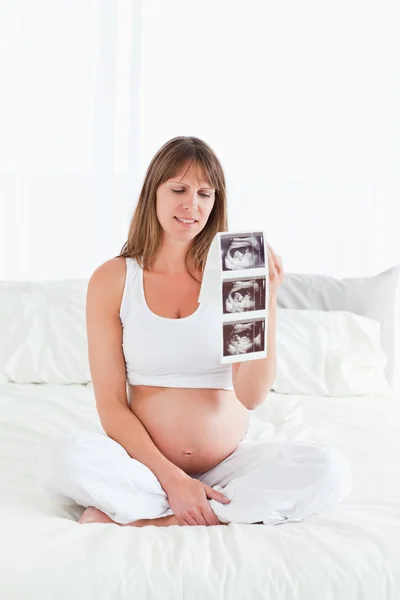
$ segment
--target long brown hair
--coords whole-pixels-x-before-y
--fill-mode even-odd
[[[206,224],[200,233],[194,238],[185,258],[185,265],[190,275],[197,280],[191,270],[192,265],[195,271],[203,273],[210,245],[216,233],[228,230],[228,225],[225,176],[221,165],[214,151],[203,141],[196,137],[178,136],[165,143],[154,156],[148,167],[137,205],[130,222],[127,240],[121,250],[119,257],[130,257],[136,259],[144,270],[151,270],[156,253],[160,246],[161,242],[162,229],[156,214],[156,193],[159,186],[179,173],[184,166],[188,164],[185,175],[194,162],[198,173],[202,173],[205,179],[215,190],[215,199],[213,207]]]

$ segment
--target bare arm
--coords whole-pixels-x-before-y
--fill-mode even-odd
[[[126,380],[126,371],[122,345],[122,327],[119,315],[126,270],[125,259],[113,258],[100,265],[93,273],[88,283],[86,303],[86,319],[89,361],[97,409],[103,429],[107,435],[124,447],[130,456],[144,464],[154,473],[164,489],[168,482],[182,476],[184,472],[165,457],[156,446],[142,423],[130,409],[128,404]]]

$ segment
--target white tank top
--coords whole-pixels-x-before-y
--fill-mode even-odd
[[[143,270],[135,259],[126,258],[126,277],[120,311],[120,317],[123,329],[122,344],[126,367],[127,381],[133,385],[142,385],[183,388],[219,388],[233,390],[231,364],[219,364],[222,353],[222,339],[221,322],[218,308],[201,303],[195,312],[187,317],[178,319],[161,317],[152,312],[148,306],[145,298],[143,280]]]

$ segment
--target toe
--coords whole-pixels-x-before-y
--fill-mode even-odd
[[[80,524],[87,523],[95,523],[93,522],[102,523],[110,523],[114,521],[100,510],[94,507],[88,507],[82,515],[79,521]]]

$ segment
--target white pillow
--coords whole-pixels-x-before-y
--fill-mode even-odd
[[[33,281],[23,282],[6,281],[0,282],[0,369],[6,380],[18,383],[44,383],[61,384],[80,383],[85,384],[91,381],[88,357],[85,307],[88,280],[64,280],[62,281]]]
[[[87,280],[64,280],[56,281],[0,282],[0,373],[4,374],[6,380],[18,383],[86,384],[91,381],[87,344],[85,306],[86,302]],[[387,388],[384,370],[386,358],[380,348],[380,322],[349,312],[288,309],[277,308],[277,375],[273,390],[279,393],[314,395],[365,395],[383,393]]]
[[[378,321],[347,311],[327,311],[277,308],[277,374],[272,390],[278,393],[326,396],[377,395],[392,395],[393,389],[388,384],[384,372],[386,358],[380,346],[381,325]]]

